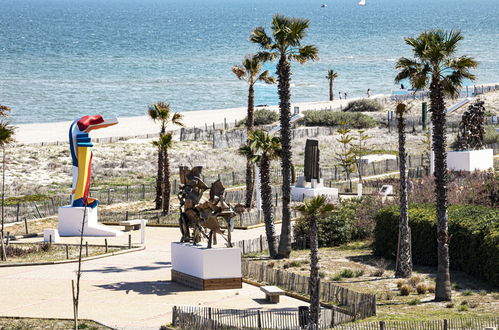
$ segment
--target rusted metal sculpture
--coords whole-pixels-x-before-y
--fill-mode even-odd
[[[234,218],[236,214],[230,205],[224,201],[225,188],[220,180],[213,182],[210,188],[204,183],[201,176],[202,166],[195,167],[191,169],[182,165],[179,169],[180,177],[180,189],[178,196],[180,203],[180,213],[179,224],[182,235],[181,242],[190,242],[196,244],[200,242],[203,237],[207,239],[209,249],[213,244],[217,244],[216,238],[216,234],[220,235],[226,240],[229,247],[232,247],[231,238],[231,232],[234,226]],[[209,198],[204,198],[204,192],[209,189]]]
[[[473,104],[472,103],[463,114],[459,127],[458,135],[456,143],[456,149],[461,151],[466,150],[476,150],[484,148],[484,132],[485,112],[484,101],[480,100],[476,100]]]
[[[319,145],[318,140],[308,139],[307,138],[305,147],[304,168],[304,174],[306,182],[311,182],[315,178],[319,184],[320,182],[319,155]]]

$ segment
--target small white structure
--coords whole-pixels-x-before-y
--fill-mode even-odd
[[[482,150],[458,151],[451,151],[447,152],[447,164],[448,170],[455,171],[485,171],[494,168],[494,162],[493,149],[480,149]]]
[[[304,199],[311,198],[322,195],[326,197],[330,202],[335,202],[338,200],[339,192],[337,188],[324,187],[321,179],[321,183],[317,183],[315,179],[312,179],[312,182],[306,182],[304,176],[300,176],[295,185],[291,190],[291,201],[303,201]]]
[[[122,235],[122,232],[98,223],[98,218],[97,207],[94,208],[86,207],[63,206],[59,208],[58,217],[58,228],[60,236],[81,236],[82,221],[85,220],[83,236],[108,237],[114,237]],[[85,219],[83,219],[85,210],[86,210]]]
[[[57,229],[44,229],[43,234],[44,232],[44,242],[57,243],[61,242],[60,241],[60,238],[59,233]]]
[[[219,248],[215,247],[209,248],[204,244],[195,245],[191,243],[185,243],[171,242],[172,272],[172,280],[202,290],[223,289],[242,288],[241,261],[241,249],[237,248]]]
[[[380,195],[385,197],[391,194],[393,194],[393,186],[391,185],[384,185],[380,188],[379,193]]]

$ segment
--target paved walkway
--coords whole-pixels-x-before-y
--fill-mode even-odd
[[[146,249],[142,251],[84,262],[81,286],[80,317],[92,319],[113,327],[131,329],[157,329],[163,324],[171,322],[171,311],[173,305],[197,305],[227,308],[286,309],[290,308],[295,309],[304,302],[285,296],[278,305],[265,304],[263,293],[256,287],[244,283],[242,289],[209,291],[195,291],[171,281],[171,255],[170,243],[179,239],[179,228],[156,228],[148,227],[146,231]],[[0,316],[53,317],[72,318],[71,280],[75,278],[76,263],[55,265],[0,268],[0,290],[3,299],[0,299]],[[257,237],[265,232],[263,227],[245,231],[239,230],[234,232],[234,241]],[[109,240],[109,244],[119,243],[124,244],[128,241],[128,234]],[[134,243],[140,242],[140,231],[134,231],[131,238]],[[103,243],[103,238],[88,238],[88,243]],[[63,238],[64,243],[75,242],[76,238]]]

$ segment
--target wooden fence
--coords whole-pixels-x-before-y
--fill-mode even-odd
[[[321,282],[320,291],[320,297],[321,301],[331,303],[340,307],[344,312],[349,314],[355,319],[361,319],[376,315],[376,299],[375,295],[360,293],[354,291],[334,284],[330,282]],[[242,276],[259,282],[278,286],[285,290],[304,295],[309,295],[309,277],[270,267],[264,263],[242,259]]]
[[[209,307],[189,306],[174,306],[172,312],[172,322],[174,327],[187,330],[244,329],[304,329],[306,326],[306,313],[297,310],[281,309],[264,311],[253,309],[240,310],[234,309],[222,309]],[[352,321],[352,317],[336,309],[325,309],[321,309],[320,325],[314,329],[330,329],[335,325]]]
[[[389,321],[367,322],[353,323],[346,325],[341,325],[334,327],[334,329],[347,330],[452,330],[477,329],[481,330],[488,329],[496,329],[499,325],[499,318],[488,318],[461,318],[437,320],[430,320],[422,321],[424,320],[404,321]]]

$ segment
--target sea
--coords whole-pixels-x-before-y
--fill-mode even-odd
[[[273,13],[310,19],[310,28],[302,43],[316,45],[320,52],[320,61],[303,64],[292,63],[292,102],[328,100],[327,69],[333,69],[340,74],[335,83],[335,94],[347,92],[348,97],[365,96],[368,88],[375,94],[388,94],[400,87],[394,81],[396,60],[402,56],[411,56],[410,48],[404,42],[405,37],[416,36],[425,29],[460,29],[466,38],[459,46],[458,54],[472,55],[480,62],[480,67],[474,71],[478,78],[476,84],[499,82],[499,0],[367,0],[367,6],[359,6],[356,0],[0,0],[0,103],[10,106],[13,110],[10,120],[15,124],[71,120],[87,114],[130,116],[144,115],[148,105],[160,101],[168,101],[174,111],[184,111],[244,107],[247,100],[247,85],[231,72],[231,66],[240,63],[245,55],[257,52],[259,48],[247,40],[252,30],[259,25],[269,29]],[[278,104],[277,87],[258,83],[255,92],[255,104]],[[264,67],[274,73],[276,63],[267,63]]]

